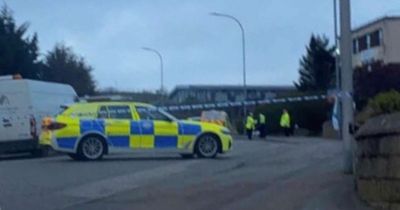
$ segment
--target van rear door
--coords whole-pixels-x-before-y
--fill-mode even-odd
[[[10,137],[8,133],[8,130],[11,125],[12,125],[8,116],[4,112],[0,110],[0,142],[8,140]]]
[[[18,113],[11,111],[0,111],[0,142],[11,141],[25,140],[32,139],[31,133],[30,118],[28,115],[21,115]]]

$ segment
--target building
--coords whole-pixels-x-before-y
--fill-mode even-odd
[[[400,63],[400,16],[386,16],[377,19],[354,29],[352,32],[353,44],[353,68],[367,66],[371,66],[372,64],[379,63],[385,64]]]
[[[243,86],[239,85],[182,85],[176,87],[169,96],[171,102],[180,104],[185,103],[187,104],[215,102],[236,102],[244,100],[244,93]],[[261,100],[274,98],[280,94],[286,94],[291,93],[296,91],[295,86],[247,86],[247,90],[248,100]]]

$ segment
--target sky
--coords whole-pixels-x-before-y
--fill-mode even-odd
[[[45,53],[52,49],[56,43],[63,43],[73,49],[76,54],[83,56],[94,69],[93,75],[100,89],[110,87],[128,91],[139,90],[155,90],[160,88],[160,64],[157,55],[140,48],[145,47],[154,48],[162,54],[164,62],[164,78],[166,90],[172,90],[176,85],[203,84],[219,85],[224,84],[241,85],[243,80],[241,33],[237,24],[229,19],[209,15],[210,12],[218,12],[232,15],[239,19],[245,30],[246,40],[247,84],[252,85],[292,85],[298,78],[299,59],[304,53],[311,34],[324,34],[333,40],[333,0],[124,0],[0,0],[12,9],[17,23],[30,22],[29,34],[38,33],[40,51]],[[385,15],[400,15],[400,0],[351,0],[352,8],[352,26],[354,27]]]

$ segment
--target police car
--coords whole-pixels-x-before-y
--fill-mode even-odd
[[[65,111],[54,118],[44,119],[42,123],[43,128],[40,137],[40,143],[44,145],[50,145],[54,150],[68,154],[73,160],[96,160],[101,159],[104,155],[121,151],[129,151],[133,152],[140,149],[172,149],[177,152],[184,158],[190,158],[196,155],[201,158],[214,158],[219,154],[227,152],[231,149],[232,143],[232,139],[229,129],[214,124],[190,121],[181,121],[164,111],[148,104],[141,103],[119,102],[98,102],[94,103],[78,103],[70,106]]]

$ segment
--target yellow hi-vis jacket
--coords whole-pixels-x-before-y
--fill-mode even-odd
[[[255,129],[255,122],[253,117],[252,116],[248,116],[246,122],[246,126],[245,124],[246,129]]]
[[[259,118],[259,124],[265,124],[266,122],[266,120],[265,115],[264,115],[260,113]]]
[[[290,117],[288,113],[283,113],[280,120],[280,126],[285,128],[289,128],[290,126]]]

